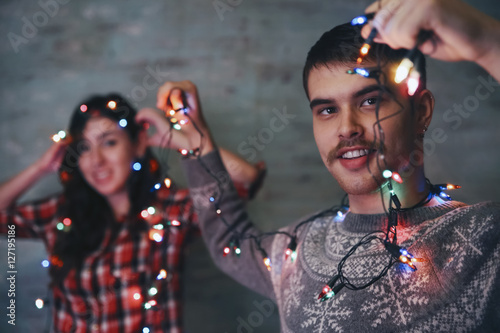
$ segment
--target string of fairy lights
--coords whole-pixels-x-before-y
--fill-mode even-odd
[[[446,184],[433,185],[427,180],[429,187],[429,194],[413,207],[407,208],[402,208],[398,197],[393,188],[392,182],[403,183],[403,178],[395,171],[391,171],[383,156],[384,140],[384,133],[380,123],[404,111],[403,105],[394,98],[400,107],[399,111],[383,118],[379,117],[381,94],[394,95],[385,86],[380,78],[386,78],[382,70],[385,65],[380,62],[381,57],[377,55],[377,66],[372,68],[358,67],[351,69],[347,73],[375,79],[380,87],[376,107],[376,121],[373,126],[376,134],[372,144],[373,148],[377,147],[377,166],[386,181],[382,185],[370,169],[369,160],[367,160],[367,168],[379,187],[385,185],[389,188],[390,197],[387,210],[382,191],[381,195],[384,209],[388,217],[387,231],[378,231],[370,233],[361,238],[359,242],[353,246],[338,264],[337,272],[321,290],[318,297],[320,301],[328,300],[340,292],[344,287],[351,290],[359,290],[367,288],[383,277],[395,263],[401,263],[406,265],[412,270],[417,270],[415,263],[423,261],[423,259],[414,257],[407,249],[397,244],[397,229],[398,213],[403,211],[420,207],[426,204],[436,195],[446,200],[452,200],[444,191],[460,188],[458,185]],[[339,206],[335,206],[319,213],[298,224],[291,233],[281,231],[265,233],[258,235],[243,233],[234,230],[225,218],[220,206],[223,195],[223,183],[205,164],[198,154],[193,154],[206,171],[217,183],[217,189],[209,199],[221,221],[233,232],[229,242],[222,250],[222,255],[226,256],[233,252],[238,258],[241,254],[240,242],[246,240],[253,240],[263,259],[263,263],[270,272],[273,267],[270,258],[261,244],[261,240],[272,235],[281,234],[288,236],[290,240],[284,255],[285,260],[289,260],[293,263],[297,257],[297,235],[299,228],[321,217],[334,215],[334,221],[342,221],[349,210],[347,201],[345,196]],[[389,254],[387,263],[379,273],[363,285],[354,285],[344,273],[343,268],[349,257],[353,255],[358,248],[373,241],[378,241],[382,243]],[[431,36],[428,31],[419,35],[417,44],[402,61],[396,71],[395,82],[399,84],[406,82],[408,96],[413,96],[418,89],[420,82],[420,68],[423,55],[417,51],[419,46]],[[371,48],[373,41],[378,32],[374,28],[361,48],[357,63],[359,67]],[[373,13],[353,19],[351,24],[355,25],[364,24],[373,17]]]
[[[346,254],[338,264],[336,274],[331,277],[319,293],[318,299],[323,302],[337,295],[342,289],[359,290],[367,288],[386,275],[390,268],[397,263],[405,264],[412,270],[417,270],[416,263],[425,260],[413,256],[408,250],[397,243],[397,231],[398,213],[425,205],[435,196],[448,200],[452,200],[444,191],[460,188],[458,185],[446,184],[433,185],[427,180],[430,189],[429,194],[413,207],[402,208],[398,197],[393,188],[392,182],[402,183],[404,179],[395,171],[390,169],[383,157],[384,137],[381,122],[404,111],[403,106],[394,98],[401,107],[399,111],[383,118],[379,118],[380,96],[385,93],[392,96],[381,80],[386,79],[382,69],[385,65],[380,62],[381,57],[377,55],[377,65],[373,67],[360,67],[364,58],[370,51],[377,32],[374,27],[360,50],[360,54],[357,60],[357,67],[349,70],[348,74],[358,75],[376,80],[380,88],[375,110],[376,120],[373,126],[375,135],[372,146],[377,152],[377,167],[386,181],[381,184],[370,168],[368,158],[366,165],[368,170],[379,187],[387,186],[390,196],[387,207],[381,190],[382,203],[388,218],[387,230],[376,231],[363,236]],[[234,230],[223,214],[220,204],[224,194],[224,182],[211,171],[200,156],[203,143],[203,134],[189,113],[188,106],[179,109],[164,111],[172,129],[179,131],[190,122],[200,135],[200,147],[193,149],[177,149],[182,156],[195,158],[203,168],[217,183],[217,188],[208,199],[218,217],[232,233],[230,240],[221,251],[224,258],[232,253],[239,258],[242,252],[240,245],[244,241],[253,241],[262,256],[263,265],[271,272],[272,263],[261,243],[264,238],[279,234],[287,236],[290,240],[284,254],[285,261],[290,260],[292,264],[296,261],[298,244],[297,237],[299,229],[321,217],[332,217],[333,221],[340,222],[350,210],[346,194],[340,204],[320,212],[297,224],[292,233],[281,231],[262,233],[257,235]],[[363,285],[354,285],[345,274],[343,269],[348,259],[361,247],[373,241],[381,242],[389,254],[386,264],[380,272]],[[419,87],[420,79],[420,68],[423,55],[417,51],[419,46],[431,36],[429,32],[419,34],[417,44],[399,64],[393,81],[399,84],[406,83],[408,96],[413,96]],[[157,207],[151,206],[141,211],[139,217],[152,225],[147,235],[151,241],[157,243],[164,242],[168,229],[182,227],[181,222],[174,220],[166,220],[162,213]],[[155,297],[158,292],[158,281],[167,281],[168,273],[165,266],[156,275],[145,295],[138,292],[133,295],[134,300],[143,302],[143,306],[146,311],[154,309],[158,303]],[[71,219],[64,217],[55,227],[62,233],[71,229]],[[373,18],[373,13],[353,18],[351,25],[363,25]],[[163,181],[155,184],[153,190],[158,190],[163,186],[169,189],[172,185],[172,180],[166,176]],[[52,257],[42,262],[42,266],[63,265],[58,258]],[[65,131],[60,131],[51,138],[56,142],[65,139],[66,135]],[[173,131],[171,130],[162,140],[168,148]],[[43,308],[46,301],[38,298],[35,303],[38,308]],[[138,161],[131,166],[133,170],[138,171],[143,167]],[[109,101],[107,107],[113,110],[116,106],[116,101]],[[128,125],[126,119],[122,119],[117,122],[123,128]],[[82,105],[79,111],[86,112],[88,106]],[[143,333],[149,333],[150,329],[144,326]],[[185,117],[177,117],[178,113]]]

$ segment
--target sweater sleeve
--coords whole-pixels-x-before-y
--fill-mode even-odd
[[[276,300],[272,282],[271,275],[263,261],[265,255],[272,257],[271,249],[274,236],[261,238],[260,248],[252,237],[260,235],[259,231],[250,221],[246,211],[244,203],[235,188],[223,164],[218,151],[214,151],[198,159],[188,160],[183,161],[184,171],[187,177],[193,203],[198,214],[199,224],[204,240],[215,263],[221,270],[243,285],[261,294]],[[240,243],[241,254],[237,256],[231,248],[231,254],[223,255],[224,247],[229,245],[235,234],[242,237]],[[219,208],[220,214],[216,213]]]

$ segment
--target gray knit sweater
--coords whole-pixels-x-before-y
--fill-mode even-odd
[[[336,274],[339,261],[360,238],[372,231],[385,229],[387,225],[386,215],[363,215],[348,213],[343,221],[339,222],[332,216],[318,218],[298,229],[298,256],[294,264],[283,255],[291,238],[280,234],[264,238],[261,244],[271,259],[272,271],[268,271],[262,261],[262,255],[251,240],[241,242],[242,255],[238,258],[234,255],[222,256],[223,247],[228,244],[232,234],[215,211],[214,203],[208,199],[212,196],[220,201],[221,214],[234,230],[251,234],[259,234],[248,218],[243,204],[230,183],[218,153],[214,152],[202,157],[203,164],[223,183],[223,193],[218,193],[216,182],[196,160],[187,160],[184,165],[195,205],[198,212],[203,236],[215,262],[223,271],[244,285],[274,300],[278,304],[282,332],[500,332],[500,203],[483,203],[470,206],[453,201],[434,207],[422,207],[400,214],[398,220],[398,243],[406,248],[416,257],[423,258],[426,262],[416,263],[417,271],[412,271],[403,264],[395,264],[382,279],[366,289],[355,291],[344,288],[334,297],[324,302],[318,300],[318,294],[331,277]],[[380,242],[374,242],[358,249],[343,266],[345,274],[355,286],[363,284],[378,273],[389,260],[389,254]],[[294,224],[281,230],[293,234]]]

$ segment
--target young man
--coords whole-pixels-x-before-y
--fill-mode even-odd
[[[246,286],[275,300],[279,306],[282,332],[363,332],[370,331],[393,332],[456,332],[467,331],[494,332],[500,323],[500,225],[500,204],[483,203],[470,206],[456,201],[444,201],[435,196],[424,174],[423,162],[411,158],[422,153],[421,142],[432,117],[434,102],[432,94],[425,88],[425,66],[420,63],[421,85],[410,98],[406,87],[393,82],[395,69],[406,53],[376,44],[362,62],[356,63],[362,43],[359,37],[360,29],[341,25],[324,34],[309,52],[304,71],[304,84],[311,106],[315,139],[325,166],[348,194],[350,209],[343,219],[331,214],[318,214],[305,221],[282,229],[276,234],[260,235],[249,220],[242,203],[224,175],[224,168],[202,118],[196,120],[204,133],[201,159],[187,160],[185,165],[204,237],[215,261],[222,270]],[[421,50],[447,60],[474,60],[498,79],[498,64],[500,23],[456,1],[393,1],[381,4],[372,26],[381,29],[377,41],[396,47],[413,48],[420,30],[432,30],[432,49],[424,42]],[[163,92],[162,98],[179,87],[192,97],[188,103],[195,115],[198,108],[196,89],[192,84],[183,83],[179,85],[171,83]],[[411,264],[417,271],[400,262],[393,264],[400,253],[405,255],[403,247],[423,261]],[[380,65],[378,79],[347,73],[356,66],[373,72]],[[386,180],[383,170],[398,172],[403,176],[402,183]],[[393,228],[384,235],[393,216],[397,217],[397,239]],[[240,249],[242,254],[222,256],[223,248],[229,245],[231,251]],[[285,254],[287,247],[299,253],[294,261]],[[400,208],[388,218],[387,207],[396,207],[399,199]],[[397,27],[406,18],[412,29]],[[449,52],[450,45],[465,52]],[[173,103],[182,106],[182,100]]]

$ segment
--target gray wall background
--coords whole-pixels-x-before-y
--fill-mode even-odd
[[[343,194],[321,162],[313,139],[310,112],[301,84],[301,70],[307,51],[323,32],[362,13],[370,1],[358,0],[347,1],[289,0],[285,1],[213,0],[86,1],[68,0],[51,1],[3,0],[0,4],[0,182],[31,164],[51,145],[51,134],[66,127],[71,111],[80,100],[92,93],[121,92],[140,107],[155,105],[156,87],[145,86],[142,80],[154,70],[161,81],[189,79],[198,85],[206,117],[219,144],[234,151],[244,142],[250,143],[250,136],[256,136],[261,146],[255,157],[247,151],[238,151],[251,162],[264,159],[268,167],[268,176],[263,189],[249,207],[251,216],[261,229],[268,231],[281,227],[300,217],[338,202]],[[447,137],[446,142],[426,146],[426,172],[431,181],[459,183],[464,188],[452,194],[455,199],[471,203],[500,199],[499,111],[500,95],[498,85],[490,85],[491,93],[487,98],[476,99],[476,87],[489,79],[485,71],[471,63],[446,63],[429,60],[429,87],[436,95],[435,115],[429,131],[442,127]],[[215,268],[200,239],[195,239],[186,251],[185,309],[186,331],[194,332],[277,332],[279,325],[275,308],[272,314],[261,312],[256,304],[266,299],[238,285]],[[7,325],[5,310],[0,311],[0,332],[40,332],[49,310],[36,310],[34,299],[46,295],[48,279],[39,262],[47,256],[40,242],[30,240],[17,242],[17,326]],[[285,110],[296,117],[280,132],[276,132],[270,137],[265,133],[276,110]],[[0,308],[7,306],[6,262],[6,240],[0,241]],[[60,187],[55,177],[48,177],[34,187],[23,199],[31,199],[58,191]],[[472,108],[471,115],[457,126],[443,119],[443,114],[455,105]],[[500,8],[496,0],[467,1],[484,12],[500,19]],[[175,181],[184,184],[177,158],[172,156],[169,161]],[[9,32],[23,40],[17,45],[9,41]],[[25,28],[35,22],[34,30]]]

